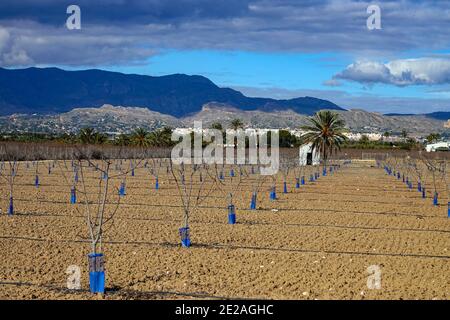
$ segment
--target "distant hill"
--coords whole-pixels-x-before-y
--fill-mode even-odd
[[[363,132],[390,132],[399,134],[405,129],[409,134],[424,135],[435,132],[445,133],[448,130],[444,126],[446,122],[426,115],[411,115],[395,114],[385,115],[375,112],[370,112],[363,110],[353,109],[355,110],[343,111],[337,111],[346,122],[347,125],[353,130]]]
[[[201,111],[203,105],[212,102],[222,103],[244,111],[258,110],[263,111],[276,111],[291,110],[300,114],[310,115],[321,109],[344,110],[332,102],[311,97],[306,97],[287,100],[279,100],[264,98],[248,98],[238,91],[228,88],[221,88],[205,77],[179,74],[157,77],[119,73],[99,70],[67,71],[56,68],[44,68],[8,69],[0,68],[0,115],[23,114],[58,114],[70,111],[75,108],[94,107],[100,107],[105,104],[144,107],[160,113],[180,118]]]
[[[450,112],[435,112],[431,113],[418,115],[416,114],[405,114],[391,113],[385,115],[387,116],[401,117],[404,116],[422,116],[433,119],[439,120],[446,121],[450,119]]]
[[[245,126],[256,128],[298,128],[306,123],[307,116],[299,114],[291,110],[273,112],[252,110],[244,111],[225,104],[209,103],[203,106],[201,111],[185,117],[179,118],[142,108],[105,105],[99,108],[85,108],[75,109],[69,112],[56,115],[16,115],[0,117],[0,132],[54,133],[77,133],[82,127],[92,127],[101,132],[129,133],[135,129],[141,127],[148,130],[152,130],[166,126],[173,127],[192,127],[194,120],[201,120],[205,129],[215,122],[220,122],[224,128],[228,127],[233,119],[238,118],[242,120]],[[404,128],[411,135],[426,135],[433,132],[445,133],[449,130],[444,126],[447,122],[422,116],[388,116],[377,113],[360,110],[350,110],[348,111],[337,111],[345,121],[347,126],[351,131],[362,132],[383,132],[387,131],[399,134]]]

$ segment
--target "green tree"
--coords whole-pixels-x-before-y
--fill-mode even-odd
[[[96,131],[92,128],[85,128],[81,129],[78,135],[78,139],[81,143],[86,144],[93,144],[95,132]]]
[[[221,123],[219,122],[215,122],[211,124],[210,128],[213,129],[219,130],[222,131],[223,129],[223,127]]]
[[[408,137],[408,132],[405,130],[407,129],[403,129],[401,133],[401,138],[402,136],[404,142],[405,144]]]
[[[236,130],[243,128],[243,122],[239,119],[235,119],[231,121],[230,126],[231,124],[231,129]]]
[[[299,140],[296,136],[291,134],[289,131],[285,130],[279,130],[279,146],[283,148],[289,148],[293,147],[298,146],[300,145]]]
[[[330,111],[319,111],[312,117],[308,118],[309,124],[301,127],[302,130],[307,132],[301,137],[304,144],[311,143],[313,150],[318,150],[322,155],[324,163],[324,167],[326,167],[328,158],[335,150],[340,150],[342,143],[348,140],[344,134],[346,130],[345,125],[345,121],[340,118],[338,114]]]
[[[125,134],[119,134],[121,135],[117,136],[114,142],[116,145],[121,146],[129,146],[131,143],[131,139],[129,135]]]
[[[78,141],[83,144],[104,144],[108,140],[106,135],[98,132],[96,131],[92,128],[84,128],[82,129],[81,129],[78,135]]]
[[[360,144],[366,145],[370,143],[370,140],[368,136],[366,135],[362,135],[359,141]]]
[[[94,144],[104,144],[108,141],[108,137],[104,134],[103,133],[95,132],[94,137]]]
[[[132,144],[139,147],[149,147],[151,144],[151,142],[149,138],[149,132],[146,130],[142,128],[137,128],[132,134],[130,139]]]
[[[431,144],[431,143],[435,143],[439,141],[441,139],[441,135],[437,133],[433,133],[429,134],[426,138],[427,142]]]
[[[171,139],[173,130],[169,127],[165,127],[161,129],[159,129],[150,133],[149,136],[150,145],[156,147],[169,147],[174,145],[174,143]]]

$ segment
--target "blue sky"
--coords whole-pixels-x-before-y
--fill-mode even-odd
[[[339,55],[322,53],[316,54],[274,53],[265,53],[238,51],[213,51],[209,50],[183,51],[169,50],[148,60],[147,65],[132,67],[114,67],[109,69],[129,73],[134,73],[156,75],[163,75],[176,73],[197,74],[207,77],[218,84],[226,86],[279,87],[290,89],[308,88],[313,89],[324,89],[323,82],[339,71],[352,61],[343,57],[337,61]]]
[[[328,98],[330,87],[324,83],[351,63],[353,59],[344,53],[328,52],[302,54],[296,53],[274,53],[235,51],[197,50],[187,51],[167,50],[147,60],[145,64],[137,66],[113,66],[105,69],[126,73],[132,73],[158,76],[177,73],[204,75],[220,86],[235,88],[250,96],[259,96],[279,98],[293,98],[301,94],[311,92],[314,96]],[[384,84],[369,85],[360,83],[346,82],[339,86],[339,90],[355,97],[370,95],[381,97],[399,97],[415,99],[445,97],[447,92],[433,94],[427,86],[416,86],[401,87]],[[349,108],[362,108],[376,111],[378,109],[365,106],[362,98],[358,102],[347,105],[343,102],[342,106]],[[402,108],[392,109],[379,107],[381,112],[410,112]],[[413,110],[412,112],[422,112],[422,110]],[[423,112],[427,112],[424,108]]]
[[[65,23],[68,16],[66,9],[69,3],[55,0],[3,0],[0,4],[0,66],[9,68],[58,66],[67,69],[95,68],[156,76],[177,73],[196,74],[206,76],[220,86],[235,88],[247,95],[280,98],[290,98],[308,95],[329,100],[343,107],[364,109],[381,112],[423,113],[442,110],[450,112],[450,1],[405,0],[401,1],[327,0],[104,0],[97,1],[79,0],[75,2],[81,9],[81,30],[67,30]],[[375,2],[381,10],[382,30],[368,30],[366,23],[369,16],[367,7]]]

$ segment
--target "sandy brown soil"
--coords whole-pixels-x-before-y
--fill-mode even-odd
[[[127,176],[127,195],[123,200],[113,224],[105,236],[104,253],[106,257],[107,293],[103,299],[265,298],[274,299],[450,299],[450,220],[445,206],[433,207],[431,198],[423,200],[418,192],[408,190],[405,185],[368,164],[353,164],[330,176],[324,177],[297,190],[292,173],[289,178],[289,194],[282,194],[282,176],[278,179],[278,200],[269,202],[268,183],[258,196],[258,211],[249,211],[251,180],[246,182],[241,196],[236,199],[237,225],[227,225],[226,201],[219,191],[214,192],[191,218],[191,234],[193,245],[190,249],[181,248],[178,233],[183,218],[177,191],[163,173],[160,178],[160,190],[154,190],[154,180],[145,169],[138,169],[135,177]],[[42,168],[40,189],[33,187],[34,171],[21,171],[16,189],[16,216],[6,217],[7,191],[2,183],[0,226],[0,299],[101,299],[89,293],[87,257],[90,249],[82,204],[69,205],[69,189],[57,168],[50,176]],[[66,270],[69,265],[79,265],[82,271],[82,291],[66,290],[67,275]],[[381,290],[372,290],[367,288],[367,267],[377,265],[382,269]],[[96,183],[92,173],[92,186]]]

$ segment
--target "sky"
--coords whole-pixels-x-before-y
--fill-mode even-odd
[[[220,86],[234,88],[249,96],[269,97],[281,99],[308,96],[326,99],[348,109],[361,109],[386,113],[426,113],[436,111],[450,111],[450,1],[440,0],[361,1],[357,0],[146,0],[70,0],[1,0],[0,5],[0,66],[8,68],[41,67],[55,66],[70,70],[97,68],[107,70],[156,76],[177,73],[195,74],[207,77]],[[80,9],[80,29],[68,29],[66,22],[72,13],[67,13],[68,5],[77,5]],[[370,30],[366,22],[374,13],[367,8],[376,4],[380,10],[381,29]]]

